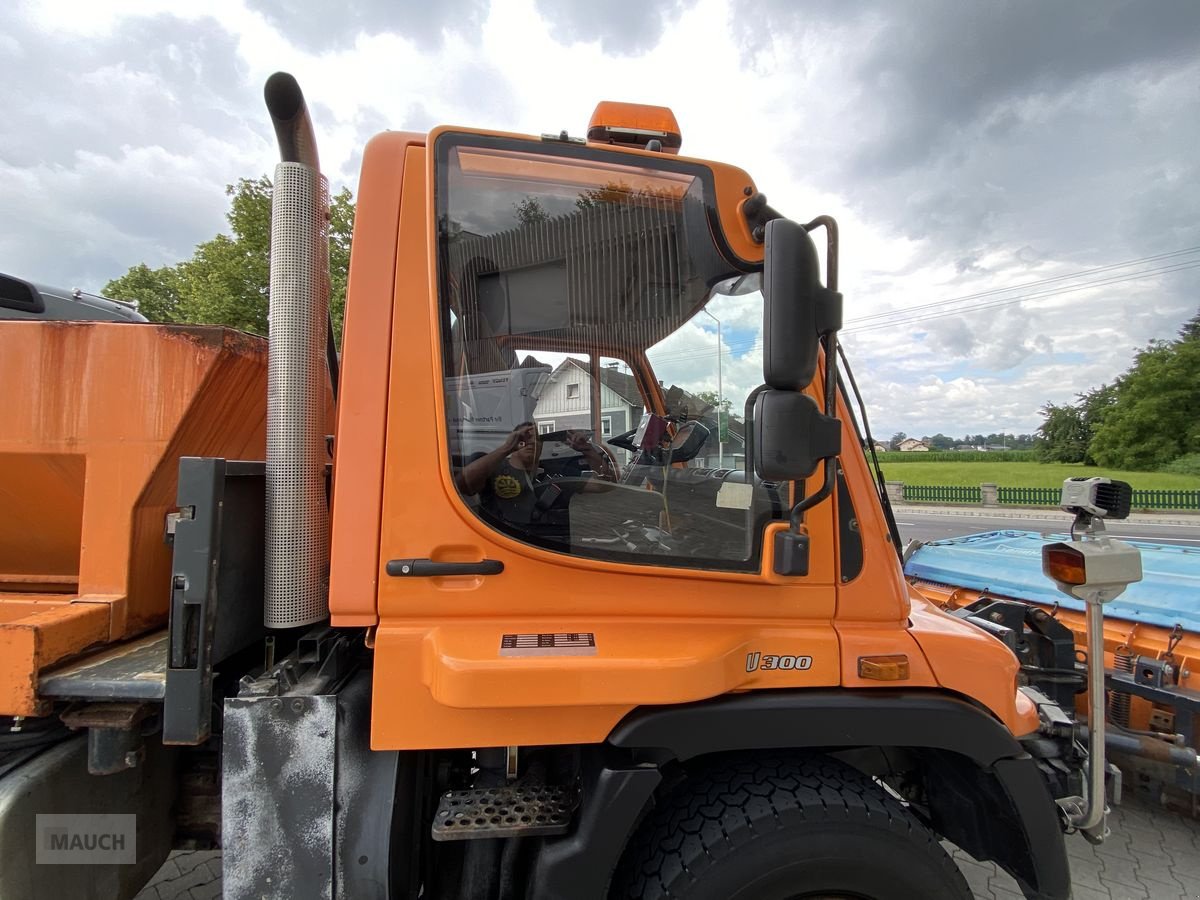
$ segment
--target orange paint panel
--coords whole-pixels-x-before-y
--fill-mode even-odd
[[[86,460],[83,455],[67,453],[10,453],[0,453],[0,471],[5,473],[0,483],[0,573],[35,573],[42,577],[78,578],[82,519],[82,503]],[[28,531],[32,522],[37,523],[41,535],[36,543],[29,540]]]
[[[828,686],[837,683],[838,640],[829,623],[799,623],[794,627],[736,620],[704,623],[636,618],[588,620],[504,619],[382,625],[377,633],[372,747],[376,749],[593,742],[603,740],[626,712],[639,705],[687,702],[752,688],[798,688]],[[505,633],[567,633],[590,630],[595,634],[595,655],[509,657],[501,653],[501,639]],[[777,658],[805,656],[812,660],[802,669],[764,671],[759,662],[769,654]],[[399,716],[393,686],[409,685],[403,695],[405,714]]]
[[[86,648],[97,646],[107,639],[109,626],[109,611],[104,604],[75,603],[56,605],[31,612],[21,619],[0,624],[0,715],[44,715],[43,703],[38,700],[36,690],[39,672],[54,662]]]
[[[866,622],[837,620],[835,625],[841,644],[841,683],[844,687],[869,689],[880,688],[938,687],[938,682],[919,644],[905,628],[903,622]],[[858,671],[858,658],[868,656],[885,656],[903,653],[909,660],[909,678],[899,682],[888,682],[862,678]]]
[[[845,514],[852,515],[862,547],[863,564],[859,573],[846,581],[838,580],[838,617],[847,620],[871,620],[890,623],[905,620],[909,612],[908,590],[897,549],[893,543],[875,487],[873,476],[862,452],[844,452],[839,459],[852,498],[853,509]],[[858,448],[859,441],[851,424],[852,420],[844,395],[838,394],[838,416],[842,423],[842,448]],[[839,502],[835,492],[834,503]]]
[[[946,689],[974,699],[990,710],[1014,735],[1021,736],[1035,731],[1039,726],[1038,714],[1031,704],[1018,704],[1017,678],[1019,663],[1013,653],[998,640],[971,624],[945,613],[914,590],[911,595],[912,604],[910,632],[921,647],[939,683]]]
[[[348,297],[342,347],[343,359],[337,416],[331,525],[330,584],[329,604],[333,626],[371,626],[377,621],[376,604],[378,553],[377,535],[381,511],[384,446],[397,239],[404,160],[409,147],[423,144],[424,135],[386,133],[373,138],[365,147],[347,290]]]
[[[548,619],[456,623],[431,629],[423,645],[423,681],[437,703],[458,708],[525,705],[519,698],[536,698],[539,706],[667,704],[703,699],[781,679],[786,687],[825,685],[837,682],[837,642],[828,623],[810,628],[760,628],[737,622],[699,624],[674,620],[640,619],[579,621]],[[597,648],[593,656],[506,656],[500,652],[500,637],[506,633],[572,633],[593,632]],[[749,653],[810,656],[814,664],[801,671],[747,672]]]
[[[11,682],[24,697],[39,668],[84,651],[97,641],[96,622],[104,623],[100,640],[120,640],[165,622],[169,598],[170,550],[163,541],[166,514],[174,506],[179,458],[185,455],[261,459],[265,446],[266,353],[263,339],[221,328],[31,321],[0,323],[0,383],[23,385],[0,396],[0,460],[11,465],[0,465],[0,584],[21,593],[0,594],[0,631],[27,648],[21,665],[7,665],[0,681],[0,695],[8,695]],[[73,601],[53,615],[31,610],[30,595]]]

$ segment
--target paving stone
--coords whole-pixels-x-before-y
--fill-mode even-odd
[[[990,877],[994,874],[995,870],[993,866],[977,862],[968,857],[964,859],[955,859],[974,895],[979,900],[993,900],[994,896],[990,884]]]
[[[160,882],[154,885],[150,890],[157,892],[158,897],[168,900],[178,897],[187,897],[188,892],[194,887],[212,882],[211,875],[204,866],[200,866],[176,878]],[[152,897],[155,895],[150,893],[147,897]]]
[[[1148,877],[1144,872],[1139,874],[1139,879],[1146,888],[1151,898],[1169,898],[1173,900],[1184,897],[1184,886],[1164,872],[1164,876]]]
[[[1114,900],[1112,894],[1106,889],[1094,889],[1090,887],[1076,886],[1072,892],[1072,900]]]
[[[1077,834],[1065,836],[1066,849],[1069,856],[1076,859],[1085,860],[1093,862],[1097,862],[1098,858],[1096,847]]]
[[[1107,880],[1103,872],[1100,877],[1113,900],[1150,900],[1151,895],[1145,885],[1131,885]]]
[[[168,857],[168,858],[147,884],[147,888],[160,882],[173,879],[180,877],[182,873],[179,868],[174,853]]]
[[[1135,887],[1141,886],[1141,882],[1138,877],[1138,868],[1132,861],[1103,856],[1099,873],[1101,881],[1108,884],[1117,883]]]
[[[219,879],[200,886],[192,888],[189,894],[189,900],[220,900],[222,893],[222,885]]]
[[[181,874],[189,872],[199,866],[206,864],[213,855],[213,851],[203,851],[199,852],[188,852],[173,854],[173,859]]]
[[[1169,867],[1174,875],[1183,875],[1200,880],[1200,853],[1190,852],[1177,852],[1172,854],[1170,858]]]
[[[1006,872],[997,866],[993,866],[993,872],[989,878],[989,884],[994,894],[998,895],[1003,892],[1010,893],[1020,893],[1020,889],[1015,879]]]
[[[1071,876],[1073,885],[1086,887],[1095,890],[1106,890],[1099,878],[1100,867],[1096,861],[1082,861],[1069,859]]]
[[[1164,864],[1174,856],[1171,851],[1163,845],[1160,832],[1138,832],[1133,834],[1130,850],[1140,862],[1145,859],[1147,865]]]
[[[1184,875],[1176,874],[1174,877],[1183,887],[1184,896],[1191,898],[1200,898],[1200,879]]]

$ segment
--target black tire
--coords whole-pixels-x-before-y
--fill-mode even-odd
[[[770,757],[729,758],[707,767],[669,793],[638,827],[613,878],[611,898],[699,900],[795,900],[799,898],[866,898],[876,900],[971,900],[972,894],[961,872],[930,830],[865,775],[829,757]]]

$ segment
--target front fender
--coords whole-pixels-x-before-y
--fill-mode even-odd
[[[1037,767],[1010,732],[992,716],[962,699],[935,691],[891,690],[852,691],[833,689],[806,691],[754,691],[688,704],[639,708],[628,714],[610,734],[601,771],[586,775],[577,834],[545,842],[534,863],[530,897],[602,900],[607,896],[608,880],[638,822],[650,806],[662,766],[712,754],[787,749],[835,750],[862,747],[906,747],[935,759],[959,759],[947,804],[962,796],[965,781],[969,795],[979,797],[977,817],[959,836],[975,844],[963,847],[981,859],[993,858],[1018,879],[1029,898],[1064,900],[1070,895],[1069,869],[1056,807]]]

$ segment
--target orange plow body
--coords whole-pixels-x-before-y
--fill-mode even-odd
[[[179,458],[188,455],[260,460],[264,455],[266,408],[266,341],[224,328],[69,322],[4,322],[0,328],[0,423],[0,507],[7,511],[0,523],[0,715],[36,715],[47,708],[38,696],[39,673],[87,650],[136,636],[165,623],[169,604],[170,550],[164,539],[167,513],[174,509]]]

